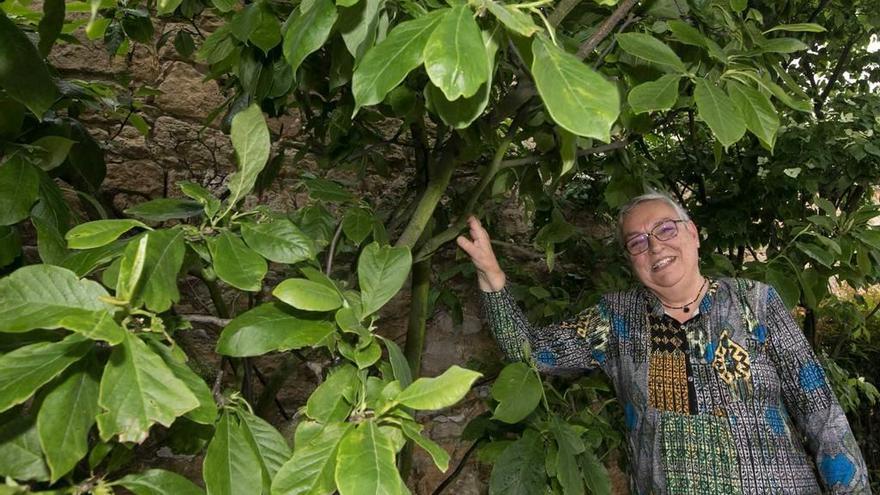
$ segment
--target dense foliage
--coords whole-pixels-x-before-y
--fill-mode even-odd
[[[306,0],[299,2],[212,0],[44,2],[39,10],[23,0],[0,2],[0,314],[0,473],[9,478],[8,492],[107,493],[120,485],[136,493],[200,493],[200,487],[163,469],[127,474],[133,444],[173,444],[186,437],[192,452],[204,451],[203,477],[208,493],[342,493],[406,493],[407,440],[426,450],[443,471],[449,455],[421,433],[413,411],[448,407],[462,398],[480,374],[454,366],[437,378],[418,378],[426,321],[434,305],[461,306],[448,281],[470,273],[464,264],[434,274],[468,214],[483,213],[490,221],[512,190],[533,225],[532,244],[549,273],[509,263],[514,288],[536,320],[554,318],[592,301],[600,291],[630,283],[624,262],[609,236],[587,236],[584,223],[599,223],[628,197],[651,185],[670,190],[688,206],[703,231],[706,272],[767,279],[804,315],[805,329],[819,351],[829,333],[828,369],[849,413],[876,417],[877,392],[865,367],[877,351],[869,343],[877,310],[840,302],[829,281],[862,289],[880,278],[880,233],[869,223],[880,211],[870,200],[880,177],[878,66],[866,50],[880,22],[868,1],[559,0],[509,4],[488,0],[460,1]],[[110,56],[126,55],[134,44],[173,45],[180,55],[204,62],[229,98],[206,122],[228,130],[238,166],[219,192],[196,182],[180,181],[171,197],[154,199],[118,213],[103,195],[104,152],[77,118],[87,112],[107,112],[145,132],[149,124],[137,113],[150,87],[126,93],[111,85],[61,78],[45,60],[55,43],[77,43],[82,39],[102,40]],[[491,414],[475,419],[465,435],[481,446],[480,457],[494,464],[491,493],[607,493],[610,489],[602,458],[619,444],[619,416],[606,385],[595,378],[547,385],[524,363],[504,367],[492,388]],[[334,364],[308,399],[291,448],[281,434],[255,412],[251,357],[300,350],[330,354]],[[274,182],[288,147],[330,169],[411,180],[405,204],[377,207],[334,181],[303,175],[310,202],[294,211],[274,211],[247,198]],[[222,324],[216,350],[238,371],[236,387],[223,389],[222,372],[210,384],[192,370],[175,337],[200,316]],[[377,313],[411,277],[410,327],[404,350],[377,335]],[[181,314],[178,281],[187,274],[200,278],[211,294],[215,315]],[[292,141],[271,135],[265,119],[296,112],[305,126]],[[878,470],[878,434],[869,422],[853,422],[874,471]],[[198,28],[157,35],[156,25],[167,20],[218,26],[205,37]],[[249,310],[231,315],[223,291],[247,294]],[[412,170],[386,157],[400,148],[412,157]],[[21,244],[36,243],[31,256]]]

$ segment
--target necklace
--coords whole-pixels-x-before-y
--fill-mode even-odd
[[[675,309],[673,310],[681,309],[685,313],[690,313],[690,306],[698,300],[703,290],[708,283],[708,279],[704,277],[704,280],[694,299],[687,303],[683,305],[679,306],[668,305],[658,298],[663,306],[669,309]]]

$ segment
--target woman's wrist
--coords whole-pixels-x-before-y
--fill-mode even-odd
[[[485,292],[496,292],[501,290],[504,288],[506,281],[506,275],[500,270],[491,273],[483,272],[478,272],[478,281],[480,289]]]

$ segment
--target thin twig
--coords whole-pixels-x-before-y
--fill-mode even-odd
[[[473,443],[463,455],[461,460],[456,467],[450,474],[450,475],[443,480],[432,493],[432,495],[440,495],[457,477],[463,469],[469,458],[481,443],[481,440],[478,440]]]
[[[208,324],[219,327],[224,327],[230,323],[231,319],[222,318],[211,315],[195,314],[181,314],[177,315],[184,319],[191,322],[202,323]]]
[[[498,246],[522,256],[531,259],[540,260],[545,257],[541,254],[522,247],[515,244],[493,239],[494,240],[490,240],[492,245]]]
[[[326,261],[325,274],[328,276],[330,276],[332,269],[332,265],[335,252],[338,241],[342,231],[343,222],[340,221],[335,232],[327,253]]]
[[[595,50],[598,45],[612,32],[614,28],[629,12],[638,2],[638,0],[623,0],[615,10],[599,27],[595,33],[580,46],[577,53],[577,57],[582,60]]]
[[[608,144],[578,151],[577,157],[583,157],[593,154],[602,153],[626,147],[629,143],[628,139],[622,139]],[[501,161],[500,168],[508,168],[539,163],[550,158],[546,155],[534,156]]]

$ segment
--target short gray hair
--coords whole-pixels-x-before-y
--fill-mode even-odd
[[[680,220],[689,221],[691,220],[686,210],[667,193],[651,190],[649,192],[633,198],[621,207],[618,214],[617,229],[618,240],[623,243],[623,222],[626,216],[639,204],[650,201],[662,201],[674,209]]]

